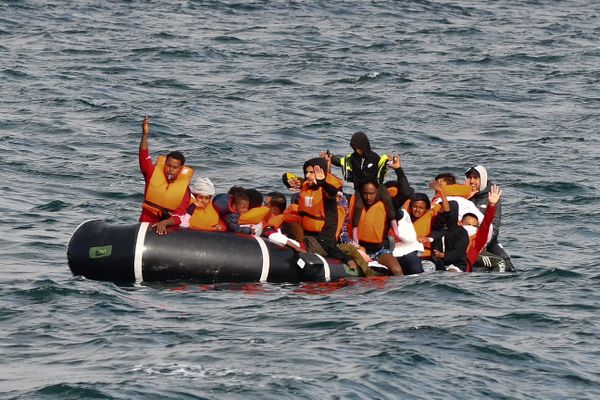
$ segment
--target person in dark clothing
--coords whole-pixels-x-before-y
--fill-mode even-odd
[[[463,227],[458,224],[458,204],[454,200],[449,202],[450,211],[439,213],[435,221],[433,229],[430,236],[433,238],[432,249],[432,259],[436,266],[436,270],[445,270],[455,272],[466,271],[467,265],[467,258],[466,253],[469,243],[469,237],[467,232]]]
[[[471,186],[473,194],[470,199],[485,216],[488,205],[488,199],[490,188],[494,185],[488,178],[487,170],[482,165],[477,165],[468,169],[465,174],[466,178],[466,183]],[[514,267],[510,257],[499,242],[498,239],[501,222],[501,200],[496,205],[496,212],[492,222],[493,226],[493,232],[492,237],[486,248],[486,251],[502,258],[505,262],[507,270],[514,271]]]
[[[342,168],[342,173],[345,180],[354,184],[354,189],[358,190],[367,178],[382,183],[386,174],[386,164],[388,160],[388,155],[380,156],[372,150],[367,135],[360,131],[353,134],[350,144],[354,152],[344,157],[339,158],[331,154],[331,163]]]
[[[367,180],[375,181],[379,184],[383,183],[387,171],[386,167],[389,160],[387,155],[380,156],[372,150],[368,137],[364,132],[359,131],[353,134],[350,144],[354,152],[344,157],[336,157],[328,152],[321,152],[321,157],[325,158],[334,165],[341,167],[343,176],[346,181],[353,183],[357,201],[355,207],[357,212],[352,223],[353,226],[358,226],[358,219],[363,206],[363,202],[359,190]],[[390,220],[394,228],[397,229],[396,215],[392,201],[384,186],[379,186],[378,190],[382,200],[386,206]],[[357,233],[355,230],[352,235],[354,241],[357,242]]]
[[[305,179],[300,189],[298,207],[300,220],[307,242],[307,248],[311,251],[315,251],[315,247],[320,246],[326,255],[339,258],[345,261],[350,259],[337,248],[336,232],[338,221],[337,201],[336,197],[343,184],[341,180],[334,175],[327,172],[327,161],[322,158],[314,158],[304,163],[303,169],[305,174]]]

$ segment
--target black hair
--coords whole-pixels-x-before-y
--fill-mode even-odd
[[[245,201],[243,200],[250,202],[249,197],[245,191],[238,191],[234,193],[233,194],[233,203],[236,204],[240,202],[241,201]]]
[[[367,178],[363,180],[360,185],[360,191],[362,192],[363,187],[368,184],[373,184],[377,190],[379,188],[379,184],[376,179],[371,178]]]
[[[461,220],[465,218],[466,217],[471,217],[476,219],[477,221],[478,219],[478,218],[474,213],[468,212],[466,213],[462,216]]]
[[[278,192],[271,192],[266,195],[271,198],[269,205],[271,207],[276,207],[283,213],[285,210],[287,206],[287,202],[285,197],[282,193]]]
[[[262,205],[263,203],[263,196],[261,192],[256,189],[252,188],[246,190],[246,193],[249,198],[249,208],[254,208]]]
[[[454,174],[446,172],[447,173],[442,173],[438,174],[435,178],[436,181],[440,179],[444,181],[447,184],[456,184],[456,177]]]
[[[427,194],[423,193],[414,193],[412,197],[412,203],[413,203],[417,201],[421,201],[425,202],[427,210],[431,208],[431,203],[429,198]]]
[[[246,189],[240,186],[234,186],[229,189],[228,194],[233,195],[234,195],[238,192],[242,192],[245,193],[246,191]]]
[[[181,165],[184,165],[185,163],[185,158],[183,154],[179,151],[171,151],[171,152],[167,154],[167,159],[170,158],[176,159],[176,160],[180,161]]]

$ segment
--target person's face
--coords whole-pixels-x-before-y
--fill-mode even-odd
[[[279,207],[275,206],[269,206],[270,211],[271,215],[276,216],[280,215],[281,213]]]
[[[427,206],[425,201],[419,200],[415,201],[413,201],[411,207],[412,214],[415,218],[419,218],[424,215],[427,210]]]
[[[375,202],[377,192],[377,188],[372,183],[368,183],[364,185],[363,186],[362,191],[363,199],[366,205],[370,206],[374,204]]]
[[[360,156],[362,157],[364,155],[364,151],[361,149],[353,145],[351,145],[351,146],[356,153]]]
[[[194,204],[198,207],[203,209],[204,208],[211,202],[212,198],[213,197],[209,195],[195,194],[194,195]]]
[[[163,171],[166,177],[168,182],[171,182],[175,180],[181,171],[183,166],[179,160],[169,157],[166,161]]]
[[[462,225],[465,226],[473,226],[476,228],[478,228],[479,224],[478,219],[473,217],[474,216],[467,215],[463,217],[462,221]]]
[[[248,211],[249,209],[249,201],[247,200],[239,200],[234,204],[234,208],[238,213],[242,214]]]
[[[466,177],[466,184],[470,185],[473,191],[479,191],[481,182],[479,174],[473,171],[471,173],[470,171]]]
[[[312,184],[316,184],[317,180],[316,179],[314,168],[313,166],[308,166],[305,171],[305,176],[307,181]]]

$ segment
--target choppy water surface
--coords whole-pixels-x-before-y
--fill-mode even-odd
[[[597,398],[600,394],[598,237],[600,156],[599,119],[600,6],[594,1],[372,1],[237,1],[65,3],[0,2],[0,131],[2,235],[0,239],[0,397],[44,399],[56,398],[314,398]],[[364,129],[377,152],[398,152],[414,188],[426,191],[426,182],[442,170],[461,175],[470,164],[482,163],[504,190],[501,240],[515,259],[518,275],[439,274],[325,285],[148,285],[130,288],[72,277],[66,262],[66,246],[73,230],[90,217],[129,223],[137,220],[144,185],[137,163],[141,118],[151,115],[151,154],[180,148],[201,174],[211,177],[220,191],[235,183],[265,190],[281,190],[280,173],[299,170],[302,163],[323,148],[342,155],[353,132]]]

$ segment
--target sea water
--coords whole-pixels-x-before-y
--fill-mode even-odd
[[[7,1],[0,3],[0,168],[2,234],[0,238],[0,397],[8,399],[149,399],[300,398],[304,399],[595,398],[600,397],[598,227],[600,203],[599,82],[600,5],[593,1],[209,1],[65,2]],[[133,288],[71,276],[65,252],[71,234],[82,221],[98,217],[115,224],[137,222],[144,184],[136,159],[143,115],[150,115],[150,150],[153,157],[170,150],[182,150],[198,175],[210,177],[221,193],[236,184],[265,191],[285,190],[279,178],[284,171],[300,173],[304,161],[327,149],[338,156],[350,153],[349,137],[359,129],[368,134],[375,152],[397,154],[414,189],[428,193],[427,182],[440,172],[453,172],[461,179],[469,166],[482,163],[503,190],[501,240],[519,271],[515,274],[464,274],[434,273],[372,281],[347,281],[330,284],[145,284]]]

